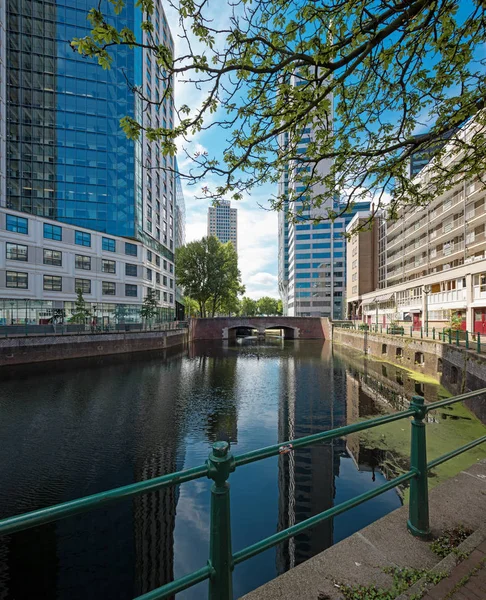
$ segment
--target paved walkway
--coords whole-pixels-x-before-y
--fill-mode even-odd
[[[455,567],[447,578],[443,580],[433,588],[425,595],[423,600],[486,600],[486,539],[473,551],[469,557]]]

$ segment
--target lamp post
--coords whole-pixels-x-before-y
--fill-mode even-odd
[[[431,290],[431,286],[429,285],[424,285],[423,290],[425,298],[424,311],[425,330],[427,337],[428,335],[428,294],[429,294]]]

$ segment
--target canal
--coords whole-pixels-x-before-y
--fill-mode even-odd
[[[94,361],[57,363],[3,374],[0,386],[1,436],[0,479],[0,517],[5,517],[201,464],[215,440],[229,440],[235,454],[350,423],[358,419],[403,408],[412,394],[420,391],[431,402],[444,393],[432,382],[414,380],[409,373],[389,365],[371,362],[342,348],[318,341],[284,341],[277,337],[263,342],[205,343],[168,355],[135,356]],[[6,600],[38,598],[68,600],[129,600],[204,565],[208,557],[210,481],[200,480],[176,488],[148,494],[82,515],[0,539],[0,599]],[[241,467],[230,477],[233,547],[235,551],[378,485],[407,467],[409,425],[399,420],[398,428],[350,437]],[[408,490],[393,490],[236,567],[234,575],[235,598],[244,594],[344,538],[401,505]],[[485,428],[462,405],[430,416],[431,455],[478,437]],[[207,583],[178,595],[184,599],[205,599]],[[469,464],[484,454],[479,448],[468,455]]]

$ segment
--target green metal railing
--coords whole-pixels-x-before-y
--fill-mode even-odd
[[[460,347],[464,347],[468,350],[474,350],[480,354],[484,348],[484,338],[480,332],[471,332],[467,330],[458,329],[452,329],[446,326],[442,329],[433,327],[417,327],[401,325],[394,326],[379,324],[367,324],[360,321],[343,321],[331,323],[333,327],[356,330],[362,332],[399,335],[409,337],[418,337],[422,339],[430,339],[439,341]]]
[[[212,479],[210,515],[210,546],[208,563],[198,570],[141,596],[135,600],[152,600],[168,598],[205,580],[209,580],[209,600],[233,600],[232,571],[236,565],[322,522],[340,514],[410,480],[409,517],[407,523],[409,531],[416,536],[425,537],[429,535],[428,485],[427,478],[428,471],[448,460],[486,441],[486,435],[427,463],[425,416],[429,411],[486,394],[486,388],[426,405],[423,396],[414,396],[407,410],[277,444],[235,456],[231,455],[228,442],[216,442],[205,464],[200,466],[125,486],[38,510],[0,520],[0,535],[10,534],[55,521],[98,508],[109,503],[205,477]],[[292,452],[296,449],[313,445],[410,417],[414,417],[411,423],[411,454],[409,471],[376,488],[335,506],[234,553],[231,542],[229,475],[238,467],[267,458]]]

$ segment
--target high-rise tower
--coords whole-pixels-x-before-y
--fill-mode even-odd
[[[212,206],[208,207],[208,236],[215,236],[223,243],[232,242],[237,251],[237,208],[231,208],[230,201],[221,200],[217,206]]]
[[[34,240],[32,232],[55,221],[61,238],[46,238],[57,242],[56,251],[63,253],[63,243],[78,234],[84,234],[85,246],[95,249],[98,232],[105,235],[98,245],[106,251],[125,254],[123,238],[128,240],[128,257],[137,255],[140,265],[128,258],[129,268],[124,263],[125,259],[107,255],[115,263],[108,272],[114,287],[104,286],[112,298],[103,298],[102,286],[94,280],[104,278],[101,263],[104,259],[96,251],[90,274],[84,273],[86,301],[141,303],[148,289],[154,289],[162,307],[174,311],[175,182],[173,157],[162,157],[158,142],[150,142],[143,136],[136,142],[128,139],[120,127],[120,118],[130,116],[146,126],[173,128],[173,99],[170,94],[161,105],[146,106],[133,91],[133,86],[141,90],[146,98],[156,102],[164,96],[164,82],[158,76],[158,67],[147,49],[116,46],[109,50],[113,58],[111,69],[103,70],[96,61],[84,58],[70,47],[70,40],[88,35],[91,26],[86,17],[93,4],[90,0],[30,0],[22,2],[11,1],[3,3],[5,14],[0,16],[0,102],[6,97],[6,112],[0,104],[0,162],[6,158],[6,169],[0,168],[0,205],[12,219],[26,219],[29,239],[19,236],[19,242],[32,249],[23,265],[3,262],[0,252],[0,270],[24,273],[27,284],[22,296],[39,300],[52,300],[51,290],[43,285],[31,263],[45,245],[53,245],[43,236]],[[59,273],[56,302],[74,300],[76,271],[74,251],[71,256],[59,257],[63,270]],[[127,0],[121,15],[108,14],[108,19],[118,28],[129,27],[144,41],[140,25],[143,15],[134,0]],[[153,38],[173,51],[173,41],[160,0],[156,0],[151,20],[154,26]],[[10,297],[8,290],[0,289],[0,298]],[[19,217],[18,212],[35,216],[29,229],[29,215]],[[106,3],[106,11],[113,11],[111,4]],[[2,176],[6,171],[6,180],[3,186]],[[6,81],[6,95],[1,91]]]

